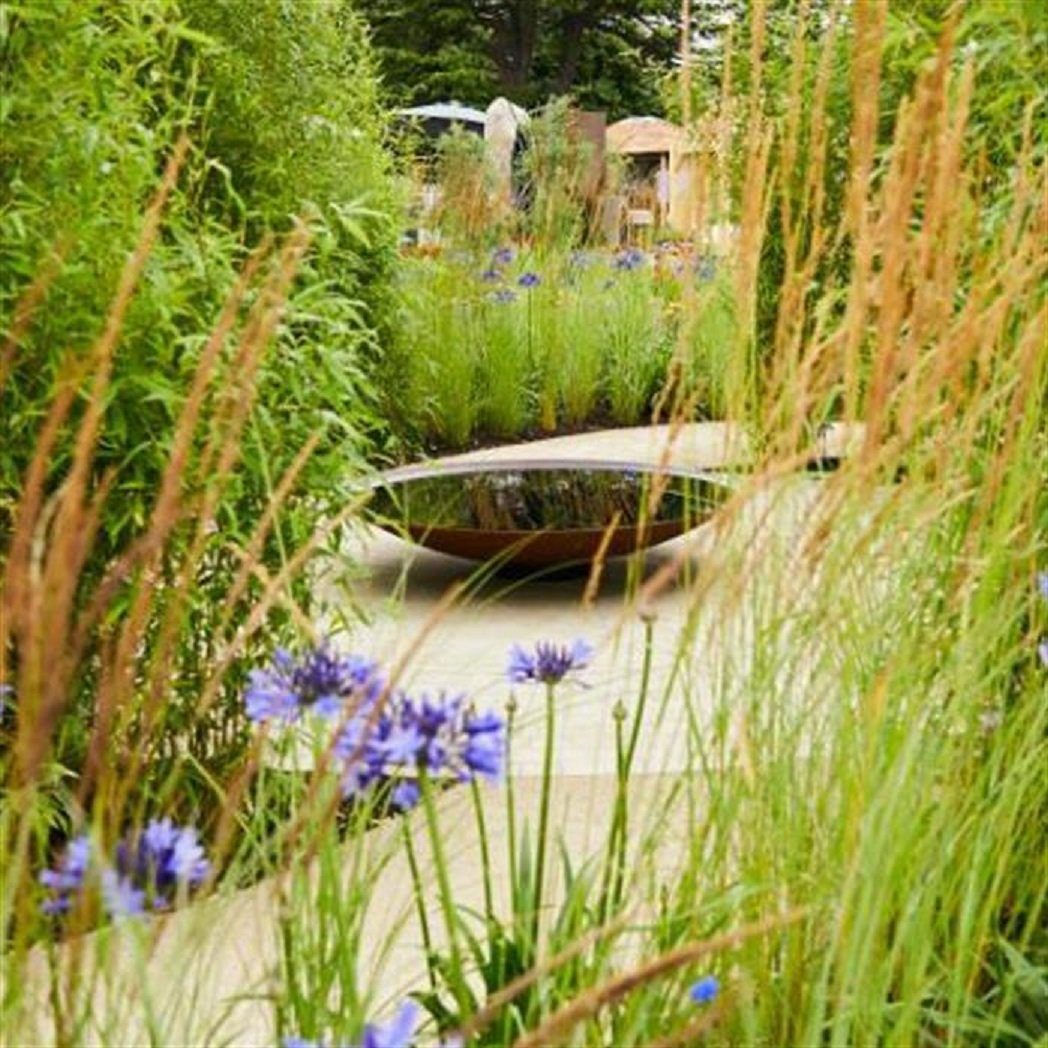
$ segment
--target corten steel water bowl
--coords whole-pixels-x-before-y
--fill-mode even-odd
[[[557,568],[586,565],[598,556],[613,558],[663,543],[702,523],[732,490],[728,479],[708,472],[669,467],[599,461],[522,460],[510,462],[467,462],[412,466],[390,471],[375,479],[370,507],[379,526],[441,552],[510,569]]]

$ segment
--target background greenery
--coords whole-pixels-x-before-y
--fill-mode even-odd
[[[249,252],[269,234],[287,232],[298,214],[312,230],[312,248],[300,266],[276,338],[259,374],[257,398],[238,455],[236,472],[216,510],[216,536],[191,611],[198,642],[187,646],[175,689],[190,704],[219,639],[212,630],[221,610],[218,599],[239,563],[230,551],[253,533],[277,482],[310,437],[319,441],[260,556],[273,568],[314,529],[318,515],[344,503],[349,484],[367,452],[383,444],[385,432],[365,373],[386,322],[396,234],[389,160],[382,143],[384,124],[364,25],[346,2],[289,4],[276,0],[163,0],[149,5],[88,0],[74,5],[7,4],[0,15],[0,45],[3,55],[3,130],[0,136],[0,325],[9,328],[20,296],[56,254],[62,260],[43,303],[18,341],[1,395],[6,438],[0,462],[0,536],[6,541],[24,473],[57,382],[89,357],[166,156],[183,130],[193,145],[127,318],[110,385],[94,470],[114,477],[87,574],[93,577],[141,531],[151,512],[178,415],[207,333]],[[52,491],[69,467],[73,429],[68,427],[48,463]],[[81,758],[82,732],[72,717],[58,759],[74,768]],[[215,411],[238,377],[229,371],[210,402]],[[282,627],[287,615],[274,612],[263,648]],[[209,480],[190,471],[183,481],[190,492]],[[166,566],[178,565],[183,546],[169,549]]]

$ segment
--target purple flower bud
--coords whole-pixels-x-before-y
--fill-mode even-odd
[[[524,288],[531,288],[537,286],[540,282],[540,278],[538,274],[530,271],[521,275],[518,280],[518,285]]]

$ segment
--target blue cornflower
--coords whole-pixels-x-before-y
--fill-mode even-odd
[[[1048,572],[1040,572],[1037,576],[1037,587],[1041,597],[1048,602]]]
[[[502,272],[497,268],[493,266],[481,272],[481,280],[487,283],[496,283],[502,279]]]
[[[511,648],[507,673],[510,683],[540,682],[550,684],[563,680],[568,674],[585,668],[592,660],[594,649],[584,640],[578,639],[570,646],[558,646],[551,642],[538,642],[533,652],[527,651],[518,644]]]
[[[251,672],[245,698],[247,716],[256,723],[271,720],[293,722],[306,710],[327,718],[337,716],[348,698],[365,705],[374,702],[383,689],[384,681],[375,663],[361,655],[341,655],[332,651],[326,641],[297,658],[281,648],[275,652],[270,668]]]
[[[488,296],[491,301],[500,304],[506,304],[515,301],[517,297],[516,293],[512,289],[506,288],[502,288],[492,293]]]
[[[375,1024],[367,1024],[363,1031],[360,1048],[409,1048],[413,1040],[418,1018],[418,1007],[414,1001],[408,999],[401,1006],[397,1014],[388,1025],[381,1027]]]
[[[517,281],[518,285],[525,288],[531,288],[537,286],[540,282],[539,274],[529,271],[522,274]]]
[[[509,265],[514,260],[514,252],[512,247],[501,247],[495,250],[492,256],[492,267]]]
[[[714,1001],[719,994],[720,984],[716,976],[708,975],[701,978],[690,987],[688,993],[689,998],[696,1004],[708,1004]]]

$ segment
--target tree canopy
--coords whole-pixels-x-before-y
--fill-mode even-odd
[[[533,107],[556,95],[570,94],[585,108],[606,111],[610,121],[633,113],[662,113],[661,84],[678,51],[678,0],[561,0],[453,0],[423,7],[408,0],[359,0],[358,7],[370,24],[386,90],[393,101],[407,105],[447,99],[483,106],[500,93],[522,106]]]

